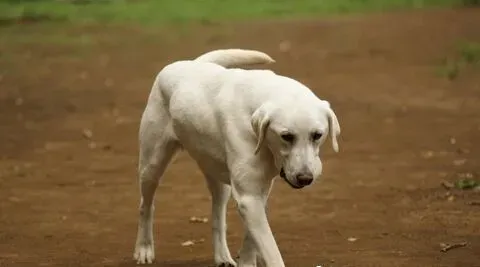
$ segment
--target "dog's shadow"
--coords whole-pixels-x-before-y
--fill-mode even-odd
[[[187,260],[181,261],[183,260],[161,261],[157,261],[152,264],[146,265],[138,265],[132,260],[125,260],[120,263],[117,265],[111,265],[111,267],[134,267],[138,266],[159,267],[214,267],[213,260],[209,259],[190,259],[192,260]]]
[[[213,260],[203,259],[197,259],[199,260],[194,260],[178,261],[180,260],[172,261],[168,261],[156,262],[152,264],[146,265],[137,265],[135,262],[131,261],[125,261],[117,265],[111,265],[107,267],[131,267],[135,266],[138,267],[142,266],[155,267],[214,267]],[[263,261],[259,261],[257,264],[258,267],[265,267],[265,265]]]

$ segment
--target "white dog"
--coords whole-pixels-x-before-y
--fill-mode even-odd
[[[194,60],[178,61],[163,68],[156,78],[141,120],[139,135],[140,146],[139,165],[139,174],[141,197],[138,233],[134,257],[141,264],[154,261],[153,218],[153,198],[160,179],[171,159],[178,150],[185,149],[197,163],[206,178],[212,197],[212,215],[214,259],[216,266],[228,266],[251,267],[257,265],[256,259],[259,255],[267,267],[281,267],[285,266],[268,222],[265,209],[273,178],[279,174],[292,188],[302,188],[312,183],[322,173],[322,165],[319,155],[320,147],[330,131],[334,151],[338,151],[337,137],[340,133],[340,127],[336,116],[327,101],[321,100],[307,87],[296,81],[267,70],[228,69],[227,67],[275,62],[267,55],[257,51],[236,49],[210,51]],[[245,227],[246,232],[237,264],[233,259],[228,248],[226,238],[226,208],[232,192]]]

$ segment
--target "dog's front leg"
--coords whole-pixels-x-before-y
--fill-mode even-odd
[[[284,267],[285,265],[273,235],[267,219],[265,208],[265,202],[268,194],[270,183],[254,184],[264,179],[262,178],[258,179],[250,179],[247,181],[243,180],[238,182],[233,182],[233,189],[234,197],[237,203],[238,209],[249,235],[261,257],[264,259],[265,267]],[[249,262],[244,264],[244,260],[240,259],[239,262],[239,267],[249,266]],[[241,253],[240,257],[244,256],[251,257],[254,255],[242,255]],[[263,190],[258,190],[259,188],[263,188]]]
[[[241,248],[239,252],[239,266],[250,267],[255,267],[260,266],[264,267],[265,265],[263,258],[259,257],[255,243],[251,235],[247,229],[246,229],[244,237]],[[264,208],[267,213],[267,200],[271,190],[272,186],[271,184],[267,193],[263,200]]]

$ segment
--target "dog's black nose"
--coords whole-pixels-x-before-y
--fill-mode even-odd
[[[305,186],[310,185],[313,181],[313,175],[310,173],[301,173],[296,176],[297,183],[302,186]]]

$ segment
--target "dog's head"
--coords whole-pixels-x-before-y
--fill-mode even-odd
[[[336,116],[328,101],[320,101],[306,105],[281,106],[270,102],[266,103],[261,106],[253,113],[251,121],[252,127],[257,137],[257,142],[255,153],[259,152],[263,145],[267,146],[273,155],[276,166],[282,178],[292,187],[297,189],[302,188],[310,184],[322,174],[322,163],[319,155],[321,146],[325,141],[330,131],[333,149],[338,153],[338,148],[337,137],[340,133],[340,127]]]

